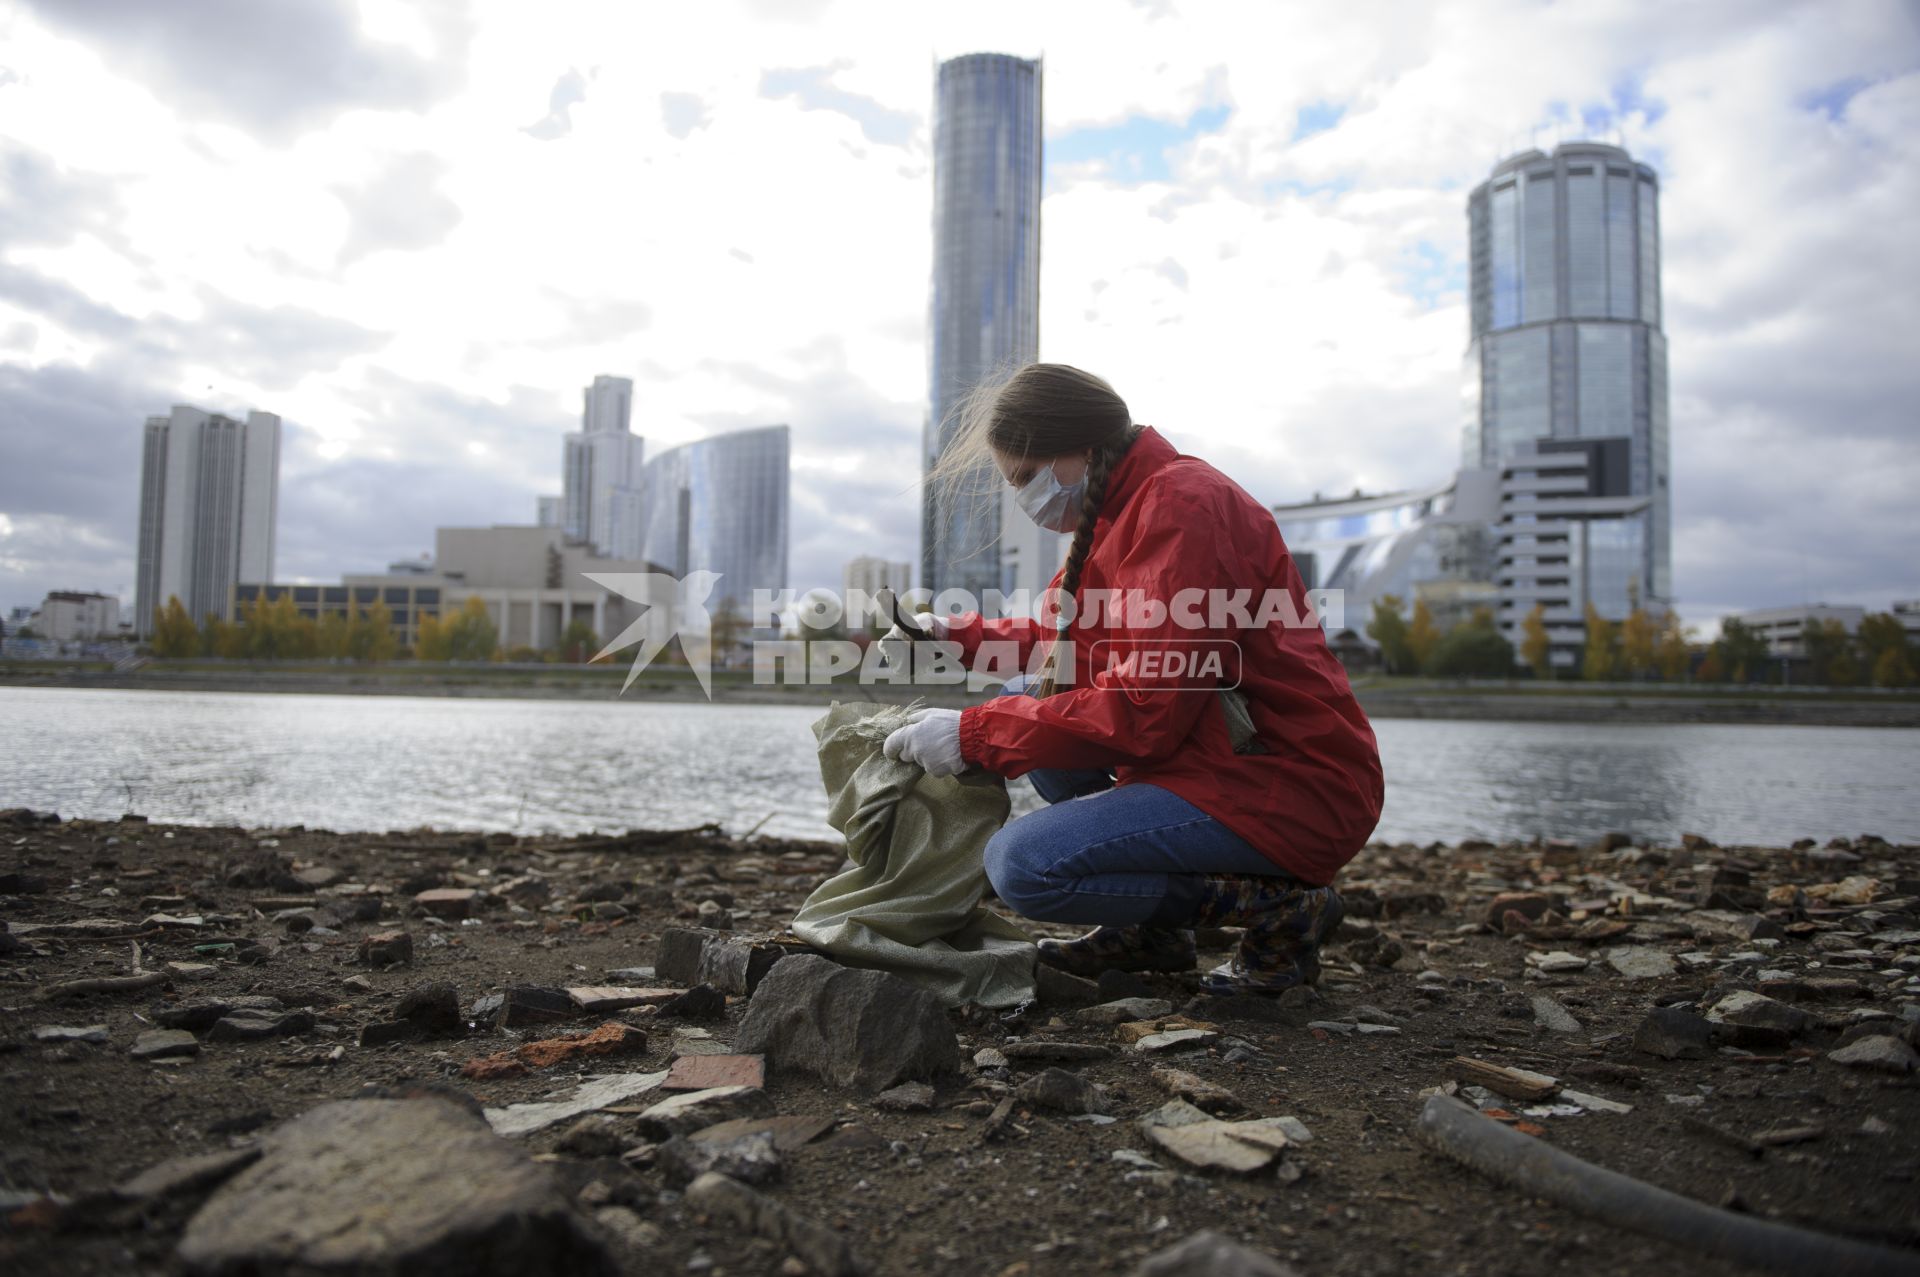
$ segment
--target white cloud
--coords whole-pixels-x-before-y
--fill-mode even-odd
[[[1920,35],[1899,3],[1724,7],[1467,2],[1393,9],[1263,4],[988,3],[934,11],[873,2],[656,6],[373,3],[297,6],[315,45],[280,72],[315,71],[305,86],[249,74],[224,94],[181,88],[200,54],[103,26],[109,2],[0,8],[0,149],[15,204],[0,203],[0,277],[30,282],[0,300],[0,382],[21,414],[0,419],[7,461],[66,465],[73,452],[43,448],[40,422],[94,378],[77,432],[137,453],[138,404],[207,398],[281,411],[303,443],[287,453],[289,575],[360,569],[425,548],[424,505],[366,499],[431,477],[434,517],[516,521],[558,483],[559,440],[594,373],[636,378],[635,428],[662,447],[729,426],[783,421],[794,427],[794,585],[834,584],[853,553],[917,558],[916,460],[924,397],[934,61],[981,48],[1045,57],[1047,132],[1174,136],[1160,181],[1122,184],[1097,160],[1055,168],[1043,212],[1042,352],[1110,375],[1137,412],[1268,500],[1430,483],[1457,463],[1466,193],[1504,153],[1604,128],[1662,170],[1667,326],[1673,352],[1677,583],[1691,617],[1829,592],[1874,599],[1920,591],[1890,540],[1920,475],[1910,413],[1920,382],[1905,348],[1920,303],[1894,282],[1920,277],[1909,211],[1920,203]],[[131,487],[109,509],[98,481],[4,484],[11,603],[49,586],[109,584],[131,552]],[[79,559],[19,535],[62,519],[93,529]],[[1778,558],[1785,539],[1816,569],[1799,585]],[[70,213],[32,218],[35,192],[64,193]],[[242,344],[236,315],[280,318]]]

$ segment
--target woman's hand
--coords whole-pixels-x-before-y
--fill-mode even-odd
[[[945,641],[948,628],[945,621],[930,612],[920,612],[913,615],[911,619],[912,623],[926,639],[936,641]],[[899,641],[910,641],[903,625],[897,622],[881,638],[880,642]]]
[[[889,666],[903,666],[912,640],[901,624],[897,623],[878,640],[882,652]],[[925,637],[923,641],[947,641],[948,628],[945,622],[930,612],[921,612],[913,615],[912,622]]]
[[[883,742],[883,752],[887,758],[920,765],[930,776],[940,777],[953,776],[966,768],[962,754],[959,731],[961,711],[930,707],[913,711],[907,724],[891,732]]]

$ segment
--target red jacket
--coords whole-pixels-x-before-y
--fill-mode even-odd
[[[959,724],[965,760],[1009,778],[1036,769],[1111,767],[1119,784],[1147,781],[1170,790],[1228,826],[1283,869],[1311,885],[1324,885],[1366,843],[1381,813],[1384,781],[1374,733],[1316,622],[1288,626],[1279,614],[1258,625],[1260,600],[1271,589],[1279,612],[1310,619],[1303,583],[1270,513],[1229,478],[1202,460],[1180,454],[1154,429],[1146,427],[1111,476],[1078,591],[1133,591],[1166,605],[1162,618],[1140,612],[1117,625],[1109,607],[1090,617],[1085,604],[1068,631],[1075,651],[1075,678],[1049,698],[1002,696],[964,710]],[[1226,640],[1239,644],[1239,682],[1266,753],[1235,753],[1214,685],[1119,659],[1152,648],[1219,651]],[[1036,642],[1050,642],[1051,626],[1023,617],[986,620],[971,613],[951,620],[950,636],[970,662],[986,640],[1016,643],[1024,669]],[[1240,612],[1202,602],[1176,609],[1177,595],[1194,601],[1234,596],[1251,599]]]

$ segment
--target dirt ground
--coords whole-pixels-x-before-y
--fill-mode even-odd
[[[1637,847],[1612,836],[1594,843],[1368,847],[1340,880],[1350,909],[1315,999],[1248,1020],[1193,999],[1198,976],[1145,977],[1152,990],[1226,1035],[1203,1049],[1157,1059],[1124,1048],[1109,1028],[1072,1026],[1066,1009],[952,1013],[964,1055],[1034,1036],[1117,1046],[1111,1057],[1071,1066],[1109,1089],[1117,1121],[1101,1124],[1016,1108],[1014,1126],[988,1139],[980,1103],[1038,1068],[942,1078],[932,1111],[895,1113],[802,1076],[770,1072],[766,1087],[778,1113],[833,1117],[838,1129],[790,1154],[770,1196],[843,1232],[876,1273],[1119,1273],[1197,1229],[1212,1228],[1317,1274],[1737,1271],[1499,1186],[1432,1153],[1412,1133],[1426,1091],[1458,1084],[1457,1056],[1536,1071],[1633,1109],[1525,1114],[1526,1102],[1480,1097],[1564,1151],[1703,1201],[1841,1235],[1920,1249],[1920,1076],[1835,1063],[1828,1053],[1869,1031],[1913,1040],[1920,1006],[1920,858],[1871,837],[1822,848]],[[492,1107],[551,1096],[606,1062],[569,1063],[498,1081],[470,1082],[459,1071],[471,1059],[610,1018],[648,1027],[648,1008],[520,1033],[477,1026],[466,1036],[358,1046],[361,1026],[390,1019],[403,993],[434,980],[455,985],[463,1008],[512,985],[618,985],[609,972],[652,964],[662,931],[696,924],[702,902],[715,901],[738,934],[774,934],[841,858],[836,846],[672,830],[599,839],[166,827],[139,820],[55,822],[16,811],[0,820],[0,1199],[0,1267],[12,1273],[171,1273],[183,1211],[157,1211],[110,1226],[67,1218],[46,1199],[75,1200],[169,1157],[225,1149],[322,1102],[426,1083],[466,1091]],[[785,1251],[696,1215],[645,1160],[555,1154],[565,1123],[523,1138],[588,1202],[626,1204],[649,1226],[621,1252],[630,1272],[798,1272]],[[1288,1152],[1292,1173],[1240,1176],[1188,1168],[1146,1142],[1134,1120],[1168,1100],[1149,1072],[1169,1064],[1233,1090],[1251,1117],[1293,1115],[1314,1137]],[[1702,1009],[1736,989],[1758,989],[1808,1014],[1788,1038],[1671,1060],[1635,1049],[1635,1030],[1655,1005]],[[203,1042],[196,1056],[148,1062],[128,1053],[158,1007],[243,994],[314,1012],[310,1031],[259,1042]],[[380,918],[309,931],[272,915],[298,895],[316,905],[378,899]],[[477,920],[432,920],[412,904],[418,891],[473,887],[489,894]],[[372,970],[358,956],[362,936],[395,928],[413,935],[412,964]],[[45,996],[56,983],[138,972],[167,973],[171,982],[137,991]],[[1674,971],[1629,979],[1608,960],[1621,953],[1666,955]],[[664,1069],[672,1034],[653,1031],[647,1053],[617,1061],[618,1072]],[[36,1040],[36,1028],[105,1025],[107,1042]],[[1528,962],[1556,952],[1587,960],[1582,969],[1542,972]],[[1578,1028],[1540,1024],[1536,996],[1551,997]],[[723,1042],[747,1008],[738,997],[709,1029]],[[1222,959],[1231,934],[1202,934],[1205,966]],[[1152,1156],[1161,1173],[1113,1158],[1123,1148]],[[1546,896],[1494,907],[1502,891]]]

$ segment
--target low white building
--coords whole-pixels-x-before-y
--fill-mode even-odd
[[[864,555],[847,562],[843,572],[843,602],[850,602],[857,593],[869,599],[882,590],[890,590],[898,594],[904,594],[912,588],[912,565],[903,561],[891,561],[878,556]]]
[[[1849,635],[1857,633],[1866,613],[1865,607],[1813,604],[1756,610],[1738,614],[1729,618],[1756,632],[1767,643],[1769,654],[1774,657],[1798,658],[1806,655],[1805,636],[1811,625],[1837,621]]]
[[[1920,599],[1897,600],[1892,603],[1890,609],[1891,614],[1901,621],[1910,644],[1920,644]]]
[[[29,620],[36,635],[56,643],[64,643],[114,639],[120,637],[121,626],[119,598],[105,594],[56,590],[48,594],[39,609]]]

